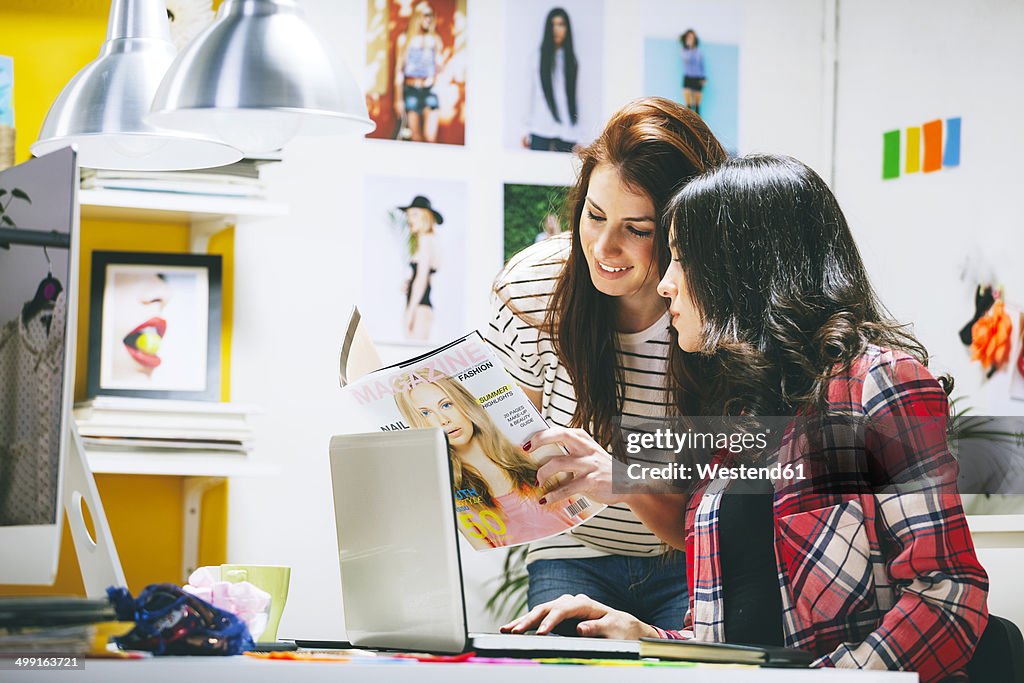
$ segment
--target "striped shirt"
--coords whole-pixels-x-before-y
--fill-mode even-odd
[[[514,256],[499,276],[492,295],[492,314],[488,326],[480,332],[496,350],[511,375],[524,387],[542,392],[542,415],[552,424],[568,428],[576,406],[574,389],[568,373],[555,352],[550,336],[527,322],[543,320],[548,309],[552,292],[569,252],[569,236],[557,236],[532,245]],[[656,556],[669,549],[624,505],[612,505],[571,532],[531,544],[526,563],[541,559],[572,559],[613,555]],[[664,417],[669,414],[670,398],[667,388],[667,359],[671,342],[668,312],[655,323],[642,332],[617,335],[618,365],[622,369],[625,383],[623,415],[637,417]]]

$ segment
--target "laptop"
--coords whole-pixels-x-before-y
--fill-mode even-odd
[[[351,647],[445,653],[476,651],[480,655],[534,657],[583,656],[611,658],[639,658],[639,642],[597,638],[468,632],[455,510],[452,495],[452,474],[444,430],[435,428],[334,436],[330,444],[330,460],[346,628]]]

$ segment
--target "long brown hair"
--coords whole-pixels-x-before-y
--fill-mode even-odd
[[[891,317],[873,290],[852,233],[833,193],[821,177],[803,163],[785,156],[755,155],[731,160],[693,180],[674,197],[665,211],[688,291],[702,319],[700,353],[686,354],[681,390],[688,398],[681,409],[716,415],[786,415],[798,411],[826,408],[829,380],[845,370],[872,345],[903,351],[927,365],[927,351],[909,330]],[[952,380],[939,378],[948,394]]]
[[[614,432],[614,417],[621,414],[624,402],[624,374],[618,363],[614,297],[600,293],[593,284],[579,235],[579,227],[592,172],[598,164],[608,164],[616,169],[621,179],[631,191],[644,193],[650,198],[659,219],[654,240],[654,251],[659,274],[663,275],[669,264],[668,231],[660,216],[671,195],[692,177],[724,161],[727,154],[702,119],[691,110],[664,98],[651,97],[632,101],[616,113],[596,140],[580,152],[582,167],[578,178],[568,197],[566,206],[571,213],[571,250],[553,291],[549,308],[540,329],[549,334],[559,359],[566,369],[574,385],[577,404],[570,424],[589,430],[601,444],[610,445]],[[680,351],[672,344],[669,353],[670,368],[679,363]]]
[[[473,425],[473,439],[479,439],[481,448],[485,455],[500,468],[510,480],[515,490],[525,497],[535,493],[537,465],[504,435],[476,399],[459,381],[450,377],[434,378],[430,383],[436,386],[451,400],[453,404]],[[453,447],[449,445],[449,454],[453,471],[453,484],[455,489],[474,489],[488,507],[495,506],[494,496],[486,480],[477,469],[464,463],[455,455]],[[395,403],[403,417],[412,428],[433,427],[413,403],[408,390],[394,394]],[[415,377],[428,377],[435,373],[429,369],[414,371]],[[402,386],[415,386],[412,375],[403,376]]]

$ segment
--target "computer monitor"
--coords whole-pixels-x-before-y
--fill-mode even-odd
[[[78,195],[79,174],[75,149],[68,147],[0,172],[0,548],[4,549],[0,563],[0,583],[49,585],[55,582],[64,514],[66,508],[88,595],[99,596],[110,583],[124,584],[123,574],[72,417],[78,288],[79,218]],[[95,541],[86,533],[83,502],[93,520]]]

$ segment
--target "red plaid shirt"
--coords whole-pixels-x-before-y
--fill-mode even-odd
[[[777,486],[774,496],[775,546],[782,603],[785,645],[818,654],[817,665],[848,668],[899,669],[919,672],[922,682],[966,678],[963,671],[987,622],[987,575],[979,564],[955,486],[956,465],[947,450],[945,433],[946,395],[925,367],[906,354],[872,347],[848,372],[832,380],[828,392],[828,414],[852,415],[872,421],[910,419],[896,446],[877,439],[845,444],[828,443],[830,462],[863,462],[866,451],[887,451],[880,460],[920,476],[941,468],[945,484],[923,485],[912,491],[845,491],[808,480]],[[724,642],[722,575],[719,554],[718,511],[726,481],[703,482],[691,497],[686,519],[690,611],[686,618],[697,640]],[[806,441],[794,440],[779,451],[781,464],[813,461]],[[680,633],[658,629],[665,638],[682,638]],[[914,471],[915,462],[927,463],[928,470]]]

